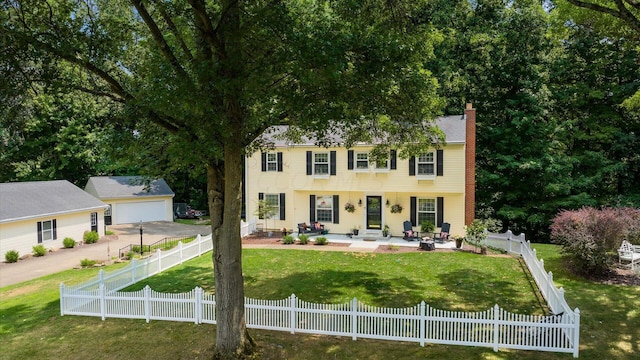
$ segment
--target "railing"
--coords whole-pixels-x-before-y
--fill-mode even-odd
[[[272,300],[245,299],[245,319],[247,327],[303,333],[349,336],[353,339],[366,338],[416,342],[423,346],[428,343],[492,347],[496,351],[501,348],[533,350],[571,353],[578,358],[580,321],[580,311],[569,307],[564,298],[564,290],[555,288],[551,273],[545,273],[543,260],[537,260],[535,252],[525,240],[524,235],[516,236],[508,232],[504,234],[490,234],[486,239],[491,245],[522,256],[554,315],[547,316],[514,314],[506,311],[497,305],[485,311],[472,313],[447,311],[433,308],[423,302],[411,308],[381,308],[362,304],[355,299],[345,304],[316,304],[303,301],[292,295],[288,299]],[[197,241],[162,254],[159,250],[157,259],[131,264],[130,269],[124,269],[107,276],[101,270],[99,279],[70,289],[60,284],[61,315],[78,315],[120,318],[179,321],[216,324],[215,297],[197,287],[189,293],[177,294],[158,293],[148,287],[134,292],[116,292],[123,288],[205,251],[203,244],[211,244],[211,238],[198,236]],[[190,250],[198,245],[199,251]]]
[[[152,244],[148,245],[142,245],[142,253],[149,253],[157,249],[168,250],[176,246],[179,242],[188,243],[184,240],[194,239],[195,235],[190,236],[166,237]],[[129,252],[140,253],[140,249],[141,249],[139,244],[131,244],[119,249],[118,253],[120,258],[126,257]]]

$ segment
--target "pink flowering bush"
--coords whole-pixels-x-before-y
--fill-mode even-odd
[[[580,271],[596,275],[603,275],[609,271],[614,262],[612,255],[625,239],[636,244],[640,243],[640,210],[633,208],[609,208],[597,209],[588,207],[573,211],[562,211],[553,219],[551,227],[551,241],[561,245],[564,253],[570,257],[574,266]]]

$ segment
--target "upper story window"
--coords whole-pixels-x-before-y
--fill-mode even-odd
[[[267,153],[267,171],[277,171],[277,157],[275,153]]]
[[[308,151],[306,153],[306,175],[312,175],[317,178],[329,178],[330,175],[336,175],[336,151],[322,151],[318,152]]]
[[[261,170],[264,172],[283,172],[283,167],[282,152],[261,152]]]
[[[313,162],[314,175],[329,175],[329,153],[314,153],[314,164]]]
[[[354,155],[356,155],[355,164],[355,169],[358,170],[365,170],[365,171],[369,169],[369,157],[368,153],[364,152],[359,152]]]
[[[426,175],[431,176],[435,175],[435,171],[434,152],[429,152],[431,153],[421,154],[417,159],[417,175]]]

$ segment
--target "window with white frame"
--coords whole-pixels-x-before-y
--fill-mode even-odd
[[[267,153],[266,156],[266,170],[269,171],[277,171],[277,154],[275,153]]]
[[[272,215],[270,219],[280,219],[280,204],[279,202],[280,198],[279,194],[266,194],[265,193],[264,198],[267,204],[273,207],[275,211],[273,215]]]
[[[56,220],[48,220],[46,221],[38,222],[38,243],[51,240],[56,240]]]
[[[314,175],[329,175],[329,153],[324,152],[322,153],[314,153],[313,164],[314,171]]]
[[[320,222],[327,222],[329,223],[333,222],[332,215],[333,217],[333,196],[329,195],[321,195],[316,197],[316,220]]]
[[[419,225],[426,221],[431,223],[436,224],[436,199],[429,199],[423,198],[425,199],[418,199],[417,210],[417,215],[418,225]]]
[[[369,158],[368,153],[364,152],[359,152],[355,154],[356,156],[356,162],[355,166],[356,170],[368,170],[369,168]]]
[[[376,161],[375,164],[375,169],[378,171],[384,171],[389,170],[389,160],[383,160],[379,161]]]
[[[429,152],[431,153],[421,154],[417,159],[417,175],[435,175],[435,171],[434,152]]]

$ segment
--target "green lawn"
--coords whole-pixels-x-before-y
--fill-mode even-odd
[[[533,291],[531,281],[519,260],[506,257],[487,257],[466,253],[430,253],[386,254],[267,250],[244,250],[244,269],[247,297],[278,299],[294,293],[301,299],[314,302],[341,303],[356,297],[367,304],[398,307],[411,306],[423,300],[435,307],[467,311],[485,310],[496,303],[510,311],[539,314],[546,311]],[[61,281],[69,284],[83,281],[95,275],[96,269],[67,271],[0,290],[0,359],[82,359],[195,359],[210,358],[215,338],[215,326],[155,321],[148,324],[138,320],[106,319],[72,316],[59,317],[58,287]],[[554,272],[556,283],[566,288],[569,305],[580,308],[582,313],[581,358],[632,359],[640,350],[640,290],[636,287],[593,284],[562,271],[562,267],[556,246],[536,245],[540,257],[544,258],[548,269]],[[428,345],[423,347],[413,343],[362,340],[250,330],[260,346],[260,359],[411,359],[415,358],[462,359],[569,359],[572,355],[511,350],[494,353],[491,349],[459,346]],[[180,292],[191,290],[196,284],[212,292],[213,286],[210,255],[206,255],[131,287],[138,289],[148,284],[156,290]]]

